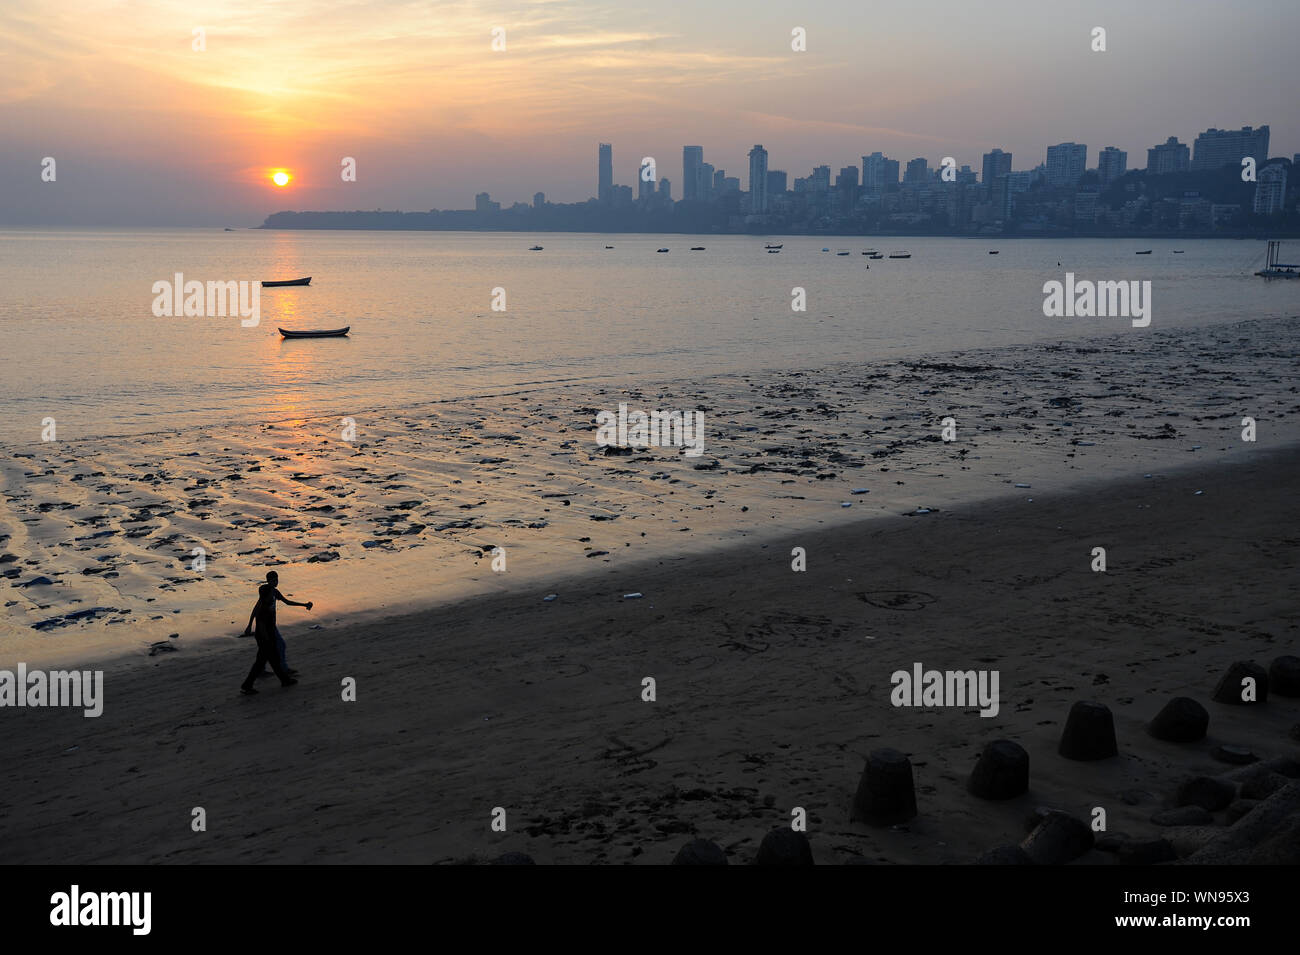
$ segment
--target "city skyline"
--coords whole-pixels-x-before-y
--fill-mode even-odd
[[[797,175],[835,156],[834,168],[875,151],[902,158],[951,156],[979,171],[979,157],[993,145],[1019,156],[1070,140],[1125,150],[1133,160],[1172,133],[1187,143],[1202,129],[1272,121],[1274,155],[1300,151],[1287,92],[1260,64],[1289,62],[1300,13],[1293,5],[1265,0],[1249,11],[1154,2],[1136,11],[1118,2],[1041,4],[1009,0],[991,11],[941,2],[920,19],[904,10],[867,10],[839,3],[753,9],[722,1],[644,12],[591,2],[510,2],[486,15],[463,4],[325,3],[308,13],[240,1],[198,11],[176,0],[154,0],[125,9],[96,0],[76,0],[53,16],[32,0],[16,0],[0,12],[0,47],[14,79],[0,95],[0,121],[12,132],[0,146],[0,219],[7,224],[247,224],[275,209],[452,208],[479,191],[525,202],[538,187],[558,202],[582,201],[591,195],[588,142],[611,142],[629,162],[613,166],[624,185],[642,156],[655,155],[662,170],[673,170],[682,144],[708,143],[711,163],[744,180],[752,144],[764,143],[773,166]],[[291,169],[294,180],[279,194],[266,183],[268,169]],[[59,159],[58,186],[38,178],[44,157]],[[1090,32],[1100,23],[1108,32],[1105,52],[1090,49]],[[806,30],[806,50],[791,49],[794,28]],[[355,159],[356,177],[342,182],[338,166]]]

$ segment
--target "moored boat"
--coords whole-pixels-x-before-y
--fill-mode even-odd
[[[539,245],[534,246],[530,247],[529,251],[542,251],[543,247]]]
[[[1148,250],[1135,251],[1135,255],[1148,255],[1152,254],[1152,250],[1148,249]]]
[[[308,286],[311,280],[311,276],[290,280],[266,281],[262,281],[261,286],[264,287]]]
[[[338,329],[318,330],[287,330],[280,327],[278,330],[284,338],[309,338],[342,337],[347,336],[351,326],[346,326]]]
[[[889,256],[890,259],[910,259],[911,255],[910,252],[904,251],[891,252]]]

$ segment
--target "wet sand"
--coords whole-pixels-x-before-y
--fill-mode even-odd
[[[226,639],[244,627],[258,581],[274,566],[288,595],[316,603],[311,615],[288,610],[282,629],[309,633],[474,595],[504,595],[562,574],[579,577],[644,561],[704,555],[722,546],[927,509],[940,512],[1007,492],[1038,500],[1086,482],[1173,470],[1198,461],[1229,462],[1300,441],[1300,407],[1295,390],[1300,318],[944,355],[909,360],[676,381],[632,391],[585,383],[397,409],[340,408],[335,416],[147,435],[30,445],[10,450],[0,473],[0,663],[69,662]],[[703,410],[706,421],[705,454],[696,458],[669,447],[612,455],[597,445],[595,415],[622,402],[644,410]],[[1244,416],[1258,420],[1258,442],[1240,440]],[[943,421],[955,420],[956,441],[942,440]],[[496,547],[503,548],[505,572],[492,569]],[[355,424],[355,438],[344,441],[345,417]]]

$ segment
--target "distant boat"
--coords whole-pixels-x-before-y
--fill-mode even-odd
[[[850,255],[850,251],[839,251],[835,253],[838,256],[846,256]]]
[[[223,229],[226,232],[231,232],[236,231],[231,228],[227,227]]]
[[[1269,240],[1267,248],[1265,268],[1255,273],[1256,276],[1269,278],[1300,279],[1300,265],[1280,262],[1281,242],[1277,240]]]
[[[878,260],[884,258],[883,253],[877,252],[869,252],[869,258],[873,260]]]
[[[889,259],[910,259],[911,255],[910,252],[904,251],[897,251],[889,254]]]
[[[530,247],[529,251],[542,251],[543,247],[539,245],[534,245],[536,246]]]
[[[828,247],[824,247],[820,250],[823,252],[828,252],[830,251]]]
[[[305,330],[297,331],[280,328],[278,329],[283,337],[287,339],[292,338],[309,338],[340,337],[347,336],[351,326],[347,326],[342,328],[326,330]]]
[[[779,250],[783,248],[783,244],[769,244],[771,243],[765,245],[765,249],[772,250]]]
[[[992,255],[996,255],[999,254],[999,250],[990,250],[989,249],[988,254]]]
[[[1152,253],[1152,250],[1148,249],[1149,250],[1136,251],[1135,254],[1138,255],[1148,255]]]
[[[691,247],[690,250],[693,251],[701,251],[705,250],[705,247],[700,246],[702,247]]]
[[[1184,250],[1172,250],[1172,254],[1184,254]]]
[[[660,248],[656,250],[659,253],[666,253],[670,251],[669,248]]]
[[[262,281],[262,287],[308,286],[312,277],[308,277],[290,280],[272,281]]]
[[[779,254],[782,250],[778,248],[771,248],[766,250],[768,254]]]
[[[608,249],[614,249],[614,246],[610,245],[606,245],[605,248]]]

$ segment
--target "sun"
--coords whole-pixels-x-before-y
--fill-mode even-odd
[[[282,187],[286,186],[292,177],[287,171],[279,170],[272,174],[271,178],[277,187]]]

